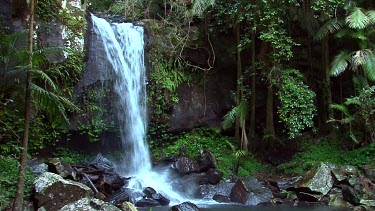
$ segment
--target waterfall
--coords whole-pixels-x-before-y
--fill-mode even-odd
[[[143,28],[139,26],[135,26],[131,23],[118,23],[110,24],[105,20],[92,15],[94,32],[101,37],[107,57],[115,72],[115,76],[114,87],[119,99],[117,111],[118,115],[123,151],[127,153],[122,164],[126,170],[123,174],[136,175],[147,173],[151,170],[151,165],[148,147],[145,140],[146,130],[146,120],[147,116],[146,99],[146,81],[144,61],[144,41]]]
[[[184,201],[186,197],[174,191],[169,183],[169,177],[170,173],[168,169],[153,171],[151,168],[150,155],[145,137],[146,133],[147,119],[146,110],[146,81],[144,61],[144,47],[143,28],[129,23],[115,23],[111,24],[104,20],[91,14],[94,32],[101,38],[107,57],[115,72],[115,90],[119,97],[119,104],[118,113],[120,127],[123,152],[127,154],[117,171],[124,176],[131,176],[132,178],[128,187],[141,190],[145,187],[152,187],[157,191],[163,193],[171,199],[171,203],[176,203]]]

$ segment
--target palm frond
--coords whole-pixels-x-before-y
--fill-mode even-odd
[[[353,69],[357,69],[358,66],[361,66],[365,64],[369,59],[369,55],[371,52],[370,50],[366,49],[362,50],[359,50],[355,51],[350,54],[351,56],[351,64]]]
[[[346,28],[338,31],[335,35],[335,37],[340,38],[338,39],[342,38],[347,37],[359,40],[364,41],[368,40],[368,36],[367,38],[363,33],[356,30],[350,29],[351,28]]]
[[[331,64],[330,73],[333,76],[337,76],[344,72],[347,68],[351,60],[350,53],[346,51],[341,51],[339,54],[334,57],[334,59]]]
[[[224,116],[224,119],[222,123],[223,125],[223,129],[225,130],[231,127],[233,124],[237,116],[239,108],[238,107],[238,106],[234,107]]]
[[[345,24],[343,20],[337,19],[330,19],[321,27],[315,36],[316,41],[317,40],[321,40],[325,37],[327,37],[329,33],[333,33],[341,29]]]
[[[238,106],[238,116],[240,120],[241,124],[245,122],[249,112],[249,108],[248,103],[246,99],[241,99],[241,100]]]
[[[370,51],[367,55],[366,62],[363,66],[362,64],[363,69],[365,72],[368,79],[372,81],[375,81],[375,55],[373,51]]]
[[[369,17],[372,24],[375,24],[375,10],[369,10],[371,11],[367,11],[366,13],[368,17]]]
[[[365,11],[362,10],[364,9],[357,7],[353,7],[353,9],[352,7],[348,16],[347,16],[345,20],[349,27],[355,29],[363,29],[369,25],[370,23],[371,25],[371,21],[370,17],[368,17]]]

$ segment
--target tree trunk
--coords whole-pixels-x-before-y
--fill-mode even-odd
[[[271,76],[268,77],[269,83],[269,84],[267,88],[267,94],[266,113],[266,130],[268,136],[269,134],[271,138],[274,138],[275,136],[274,122],[273,115],[273,89],[271,80]]]
[[[321,117],[322,122],[321,129],[324,128],[329,131],[328,132],[333,130],[333,123],[327,123],[327,121],[333,118],[333,114],[332,109],[329,108],[330,104],[332,104],[332,98],[330,82],[330,72],[329,51],[329,42],[328,37],[324,37],[322,41],[322,62],[323,66],[322,77],[323,81],[322,85],[323,103],[324,108],[322,108],[324,116]]]
[[[237,105],[239,104],[242,96],[241,95],[241,89],[240,78],[242,74],[241,54],[241,53],[237,48],[237,69],[236,82],[237,86],[236,91],[236,99]],[[240,128],[239,115],[237,115],[235,122],[235,138],[238,142],[238,146],[241,147],[241,141]],[[240,25],[237,25],[235,34],[236,32],[237,45],[241,44],[240,43],[240,39],[241,34],[240,29],[241,29]]]
[[[252,35],[251,52],[251,87],[250,106],[250,119],[249,136],[250,140],[254,142],[255,138],[255,116],[256,110],[255,112],[256,94],[256,71],[255,56],[256,58],[255,51],[255,40],[256,32],[254,29],[251,34]]]
[[[20,157],[20,165],[19,172],[18,181],[16,189],[16,195],[14,201],[13,207],[13,211],[23,211],[23,195],[25,183],[25,175],[27,164],[26,165],[27,155],[28,142],[29,130],[29,126],[31,114],[31,81],[32,75],[31,71],[32,65],[33,40],[34,5],[34,0],[30,0],[30,11],[29,34],[29,44],[28,49],[30,54],[29,61],[29,65],[27,73],[26,82],[25,110],[24,113],[24,128],[22,148],[22,153]]]

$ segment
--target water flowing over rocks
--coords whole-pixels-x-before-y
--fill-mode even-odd
[[[204,154],[209,156],[202,156],[202,152],[195,157],[187,157],[184,153],[172,159],[162,161],[160,165],[169,166],[176,174],[172,181],[174,190],[179,190],[192,198],[213,201],[220,203],[237,203],[247,206],[284,204],[292,206],[310,203],[348,208],[367,211],[375,209],[375,185],[370,179],[366,177],[369,167],[361,169],[351,166],[338,166],[327,163],[323,163],[310,171],[303,177],[284,178],[279,180],[253,177],[239,178],[235,180],[222,180],[222,173],[213,167],[216,160],[207,149]],[[133,206],[146,207],[169,206],[171,201],[170,196],[156,190],[152,187],[145,187],[141,189],[128,188],[128,183],[137,178],[125,178],[118,175],[115,171],[113,163],[99,154],[93,161],[87,164],[69,164],[60,159],[48,159],[49,166],[54,161],[59,165],[65,162],[64,166],[70,166],[76,174],[75,178],[68,176],[64,179],[61,175],[66,175],[65,171],[56,171],[59,175],[49,172],[41,174],[35,181],[35,203],[39,210],[125,210],[133,211],[137,209]],[[180,159],[194,163],[198,167],[193,171],[179,171],[175,165]],[[180,203],[170,208],[173,210],[200,210],[197,206],[190,202]],[[318,180],[326,181],[327,186],[319,186]],[[39,165],[43,164],[34,160],[28,163]],[[210,175],[215,175],[214,183],[209,179]],[[56,168],[49,168],[50,172]],[[319,176],[326,177],[319,180]],[[320,187],[330,187],[325,189]]]

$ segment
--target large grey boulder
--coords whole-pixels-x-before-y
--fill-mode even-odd
[[[57,174],[63,177],[64,178],[76,180],[77,179],[75,170],[73,168],[70,164],[59,158],[51,158],[47,160],[47,163],[49,171]]]
[[[200,167],[198,163],[195,159],[187,157],[178,157],[176,162],[172,164],[172,168],[175,169],[182,175],[193,173],[200,172]]]
[[[342,193],[336,193],[331,195],[330,194],[328,204],[329,206],[340,207],[350,207],[351,205],[350,203],[344,200]]]
[[[270,201],[272,197],[272,192],[267,188],[262,185],[256,178],[252,177],[247,177],[249,178],[242,179],[238,179],[234,185],[231,191],[230,195],[230,199],[234,202],[240,203],[246,205],[257,205],[261,203],[265,203]]]
[[[93,196],[93,192],[90,188],[83,184],[76,182],[64,179],[59,175],[50,172],[46,172],[39,176],[34,182],[35,193],[35,197],[37,202],[37,207],[44,207],[45,210],[57,210],[70,203],[73,203],[83,198],[91,197]]]
[[[312,191],[321,193],[325,195],[330,191],[333,186],[334,182],[333,178],[331,174],[331,166],[325,163],[321,163],[318,167],[311,170],[306,174],[303,180],[303,183],[297,188],[307,188]]]
[[[172,206],[171,210],[174,211],[199,211],[199,209],[194,203],[190,202],[183,202],[183,203],[176,205]]]
[[[93,198],[84,198],[77,201],[66,205],[61,208],[60,211],[104,211],[102,210],[109,211],[120,211],[122,210],[113,205],[107,202],[105,202],[101,200]]]

